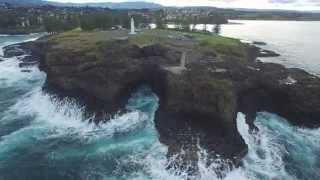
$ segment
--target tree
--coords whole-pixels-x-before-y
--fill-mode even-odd
[[[163,19],[164,19],[164,12],[163,10],[159,10],[155,12],[155,23],[157,27],[157,28],[162,29],[166,28],[165,27],[165,23]]]
[[[59,20],[54,17],[47,17],[46,19],[45,17],[44,24],[46,31],[50,33],[55,32],[59,32],[63,30],[62,24]]]
[[[220,34],[221,29],[221,25],[220,24],[216,24],[213,28],[213,32],[216,34]]]
[[[190,31],[191,29],[190,30],[190,25],[192,22],[192,18],[189,16],[183,16],[179,18],[181,19],[177,21],[179,22],[176,24],[180,24],[182,28],[182,30],[186,31]]]
[[[207,31],[207,25],[210,24],[211,24],[211,20],[210,17],[204,16],[206,17],[201,17],[200,19],[200,23],[204,24],[204,28],[203,31]]]
[[[116,16],[119,20],[119,24],[118,24],[114,22],[116,26],[117,25],[121,25],[123,27],[128,29],[130,26],[130,20],[128,14],[128,12],[124,11],[126,12],[121,12],[123,11],[119,12]]]
[[[197,16],[193,16],[192,19],[192,24],[191,22],[192,26],[191,31],[192,29],[192,31],[196,29],[196,25],[200,22],[198,22],[198,17]]]
[[[46,31],[50,33],[55,32],[61,32],[73,29],[77,27],[78,27],[78,25],[77,20],[71,17],[70,17],[66,19],[56,16],[49,16],[44,19],[44,26]]]
[[[83,15],[80,19],[80,25],[83,30],[87,30],[102,29],[106,29],[111,28],[113,24],[113,20],[112,13],[110,12],[93,12],[95,13],[90,13]]]

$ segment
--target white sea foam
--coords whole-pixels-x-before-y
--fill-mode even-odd
[[[193,175],[188,172],[191,165],[186,167],[182,169],[169,166],[170,165],[175,164],[181,162],[178,155],[172,157],[168,159],[166,158],[167,148],[163,145],[159,143],[155,143],[148,153],[146,152],[142,155],[136,155],[128,159],[127,161],[132,162],[143,165],[143,171],[133,175],[128,179],[133,179],[137,180],[144,179],[167,180],[231,180],[244,180],[248,179],[242,169],[237,169],[227,168],[221,169],[221,167],[226,167],[230,165],[228,161],[221,159],[216,159],[212,161],[208,155],[205,149],[198,146],[199,150],[198,154],[199,160],[197,166],[199,172]],[[183,153],[183,150],[180,152]]]
[[[38,81],[43,82],[45,78],[45,74],[44,73],[39,71],[40,70],[36,67],[31,67],[27,68],[32,71],[29,73],[25,73],[21,72],[22,68],[19,68],[19,62],[18,57],[12,57],[14,58],[5,59],[5,61],[0,62],[0,86],[3,87],[9,87],[16,86],[22,88],[26,86],[31,85],[30,81],[34,81],[34,82]]]
[[[243,167],[232,169],[232,168],[219,171],[219,168],[228,162],[220,159],[212,161],[209,158],[205,150],[199,147],[199,158],[198,165],[199,173],[195,175],[189,175],[187,170],[183,170],[169,167],[168,165],[177,160],[176,157],[170,159],[166,159],[167,147],[156,140],[150,148],[146,149],[138,150],[133,154],[125,155],[125,160],[120,159],[118,163],[125,164],[138,164],[144,168],[139,171],[128,175],[128,179],[145,179],[182,180],[186,179],[195,180],[213,180],[217,179],[232,180],[259,179],[262,177],[269,179],[297,179],[293,176],[289,175],[285,168],[283,156],[287,151],[279,141],[278,133],[273,127],[280,129],[283,134],[292,134],[291,129],[288,129],[289,125],[284,123],[275,123],[271,128],[262,123],[265,121],[257,121],[256,125],[260,130],[256,132],[249,132],[249,127],[246,123],[244,114],[238,113],[237,126],[239,131],[249,148],[248,154],[243,160]],[[70,99],[60,101],[47,94],[43,93],[40,88],[37,88],[20,99],[18,103],[9,110],[15,112],[17,116],[34,116],[33,121],[31,125],[4,137],[0,145],[7,148],[0,150],[0,157],[6,155],[17,146],[26,146],[36,139],[55,137],[72,136],[76,136],[81,139],[89,137],[94,140],[105,138],[110,138],[116,133],[123,133],[129,132],[138,128],[144,123],[149,120],[147,115],[139,111],[135,111],[122,115],[116,116],[105,124],[97,125],[87,123],[90,118],[85,117],[83,108]],[[124,148],[129,149],[134,147],[139,149],[139,145],[144,142],[137,140],[118,142],[113,145],[103,145],[90,152],[97,156],[100,154],[110,153],[110,149],[117,151]],[[319,143],[319,139],[315,138],[319,135],[319,130],[298,129],[297,137],[306,137],[315,144]],[[84,155],[73,151],[71,154],[64,150],[58,158],[63,158]],[[99,172],[109,180],[111,175],[106,174]],[[90,174],[89,169],[86,173]]]
[[[275,133],[274,130],[258,122],[255,123],[259,130],[249,133],[249,126],[246,124],[245,117],[242,113],[238,113],[237,124],[239,132],[248,146],[249,151],[247,155],[243,160],[243,167],[241,168],[244,174],[250,179],[260,179],[261,177],[269,179],[297,179],[288,173],[285,168],[284,156],[288,153],[285,147],[279,140],[280,134]],[[278,124],[278,126],[282,126],[287,127],[285,125],[289,126],[288,124]],[[261,118],[259,115],[257,118]]]
[[[93,123],[88,123],[91,119],[95,118],[94,116],[90,117],[86,117],[84,107],[79,106],[73,99],[66,98],[62,101],[52,96],[41,91],[41,88],[37,88],[18,101],[16,105],[11,108],[11,112],[15,112],[19,116],[32,116],[34,120],[34,124],[40,124],[49,128],[55,129],[61,133],[69,133],[71,132],[79,134],[81,136],[94,136],[96,135],[111,136],[115,133],[122,132],[126,132],[132,130],[136,128],[142,123],[147,120],[147,116],[143,113],[138,111],[134,111],[121,115],[117,115],[106,123],[101,124],[97,125]]]

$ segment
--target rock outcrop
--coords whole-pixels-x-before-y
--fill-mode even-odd
[[[19,49],[19,45],[10,45],[12,46],[8,46],[4,48],[4,55],[2,55],[6,58],[10,58],[16,56],[20,56],[25,54],[25,51],[20,48]]]
[[[169,146],[170,154],[177,153],[183,147],[188,150],[185,158],[192,160],[196,158],[194,153],[199,138],[201,145],[230,159],[239,158],[246,154],[247,147],[238,132],[235,124],[237,112],[241,111],[247,114],[249,122],[253,126],[253,120],[257,111],[267,111],[277,113],[297,125],[317,128],[320,124],[320,79],[299,69],[288,69],[279,64],[263,63],[254,61],[257,51],[255,47],[245,46],[247,56],[239,58],[233,55],[218,56],[214,53],[202,53],[197,49],[179,48],[164,44],[157,44],[140,47],[130,43],[126,40],[116,40],[100,43],[98,48],[91,51],[72,51],[62,45],[42,39],[36,42],[25,45],[40,61],[40,68],[47,73],[47,80],[48,84],[71,95],[81,96],[89,105],[112,112],[124,106],[129,96],[139,85],[149,84],[160,99],[160,107],[156,116],[156,125],[160,135],[160,140]],[[169,67],[180,66],[182,53],[187,51],[185,70],[178,73],[171,72]]]

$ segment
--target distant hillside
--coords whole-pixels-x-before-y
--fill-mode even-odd
[[[94,7],[107,7],[113,9],[154,9],[161,8],[162,6],[158,4],[154,3],[145,2],[139,1],[141,2],[131,2],[113,3],[110,2],[106,3],[86,3],[86,5]]]
[[[3,3],[7,3],[11,5],[22,6],[27,6],[42,5],[46,4],[46,2],[44,2],[41,0],[0,0],[0,4]]]
[[[18,6],[39,6],[46,5],[65,6],[74,6],[78,7],[85,6],[98,7],[102,7],[114,9],[155,9],[163,7],[159,4],[140,1],[134,2],[128,2],[114,3],[110,2],[100,3],[61,3],[49,1],[41,0],[0,0],[0,4],[7,3],[11,5]]]

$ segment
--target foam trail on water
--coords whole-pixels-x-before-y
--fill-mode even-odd
[[[19,116],[31,116],[33,120],[33,125],[41,125],[50,128],[55,129],[63,134],[72,132],[74,133],[78,133],[79,136],[99,135],[110,136],[118,132],[123,132],[132,130],[136,128],[141,121],[145,121],[147,118],[145,114],[138,111],[134,111],[127,113],[123,115],[117,115],[106,123],[97,125],[93,123],[89,123],[90,120],[94,118],[94,116],[90,117],[86,117],[84,107],[80,106],[74,100],[67,98],[60,100],[51,95],[42,92],[41,88],[37,88],[31,92],[27,94],[16,103],[9,111]]]
[[[0,150],[0,174],[1,172],[1,166],[5,166],[2,162],[8,162],[14,160],[19,163],[14,166],[26,166],[29,168],[35,167],[25,174],[29,177],[39,164],[44,166],[50,168],[52,163],[63,162],[60,167],[59,171],[64,172],[73,171],[77,166],[71,162],[79,162],[83,157],[86,164],[93,164],[88,167],[84,165],[78,175],[82,177],[93,176],[97,173],[108,178],[112,176],[114,169],[103,168],[103,163],[115,164],[122,159],[117,156],[124,158],[134,153],[142,153],[148,150],[153,144],[157,142],[157,133],[153,124],[154,113],[157,107],[157,98],[151,97],[137,97],[129,102],[128,107],[131,111],[122,115],[118,115],[111,119],[106,123],[97,125],[88,121],[95,117],[86,117],[84,107],[79,106],[74,100],[67,98],[61,101],[48,94],[42,92],[40,87],[23,96],[16,104],[9,109],[4,118],[9,120],[17,117],[30,119],[30,124],[27,126],[2,137],[0,145],[6,147]],[[29,166],[22,152],[18,154],[12,153],[20,149],[28,152],[31,156],[35,153],[43,153],[44,157],[40,158],[38,162]],[[122,169],[132,168],[130,165],[123,164],[119,171],[125,171]],[[33,148],[36,144],[40,144],[35,151]],[[63,144],[60,146],[55,146],[55,144]],[[54,177],[60,177],[56,173]],[[93,168],[97,170],[89,170]],[[165,160],[165,153],[163,157]]]
[[[33,82],[38,82],[43,83],[46,75],[42,72],[41,73],[37,67],[31,67],[27,68],[32,71],[29,73],[25,73],[21,72],[21,68],[19,68],[19,61],[17,57],[13,57],[2,62],[0,62],[0,83],[1,87],[0,88],[16,87],[22,89],[22,88],[26,88],[26,86],[34,85]]]
[[[288,179],[292,180],[297,179],[319,179],[320,175],[319,173],[320,164],[316,162],[320,160],[319,154],[320,142],[319,138],[320,136],[320,129],[313,130],[295,127],[289,124],[285,119],[273,114],[263,112],[258,114],[254,123],[258,130],[251,133],[249,133],[249,127],[245,121],[245,116],[241,113],[238,114],[237,123],[239,131],[248,146],[249,150],[248,155],[243,160],[243,166],[241,169],[249,179]]]
[[[289,178],[292,179],[285,169],[285,164],[282,158],[283,154],[286,153],[286,149],[282,145],[277,143],[277,138],[269,129],[262,126],[258,126],[259,130],[260,131],[254,132],[251,135],[249,132],[249,127],[246,123],[244,114],[238,113],[237,123],[239,132],[248,146],[248,150],[249,150],[248,154],[243,161],[245,172],[246,170],[246,175],[254,179],[261,178],[263,177],[272,179],[276,178],[285,179]]]

